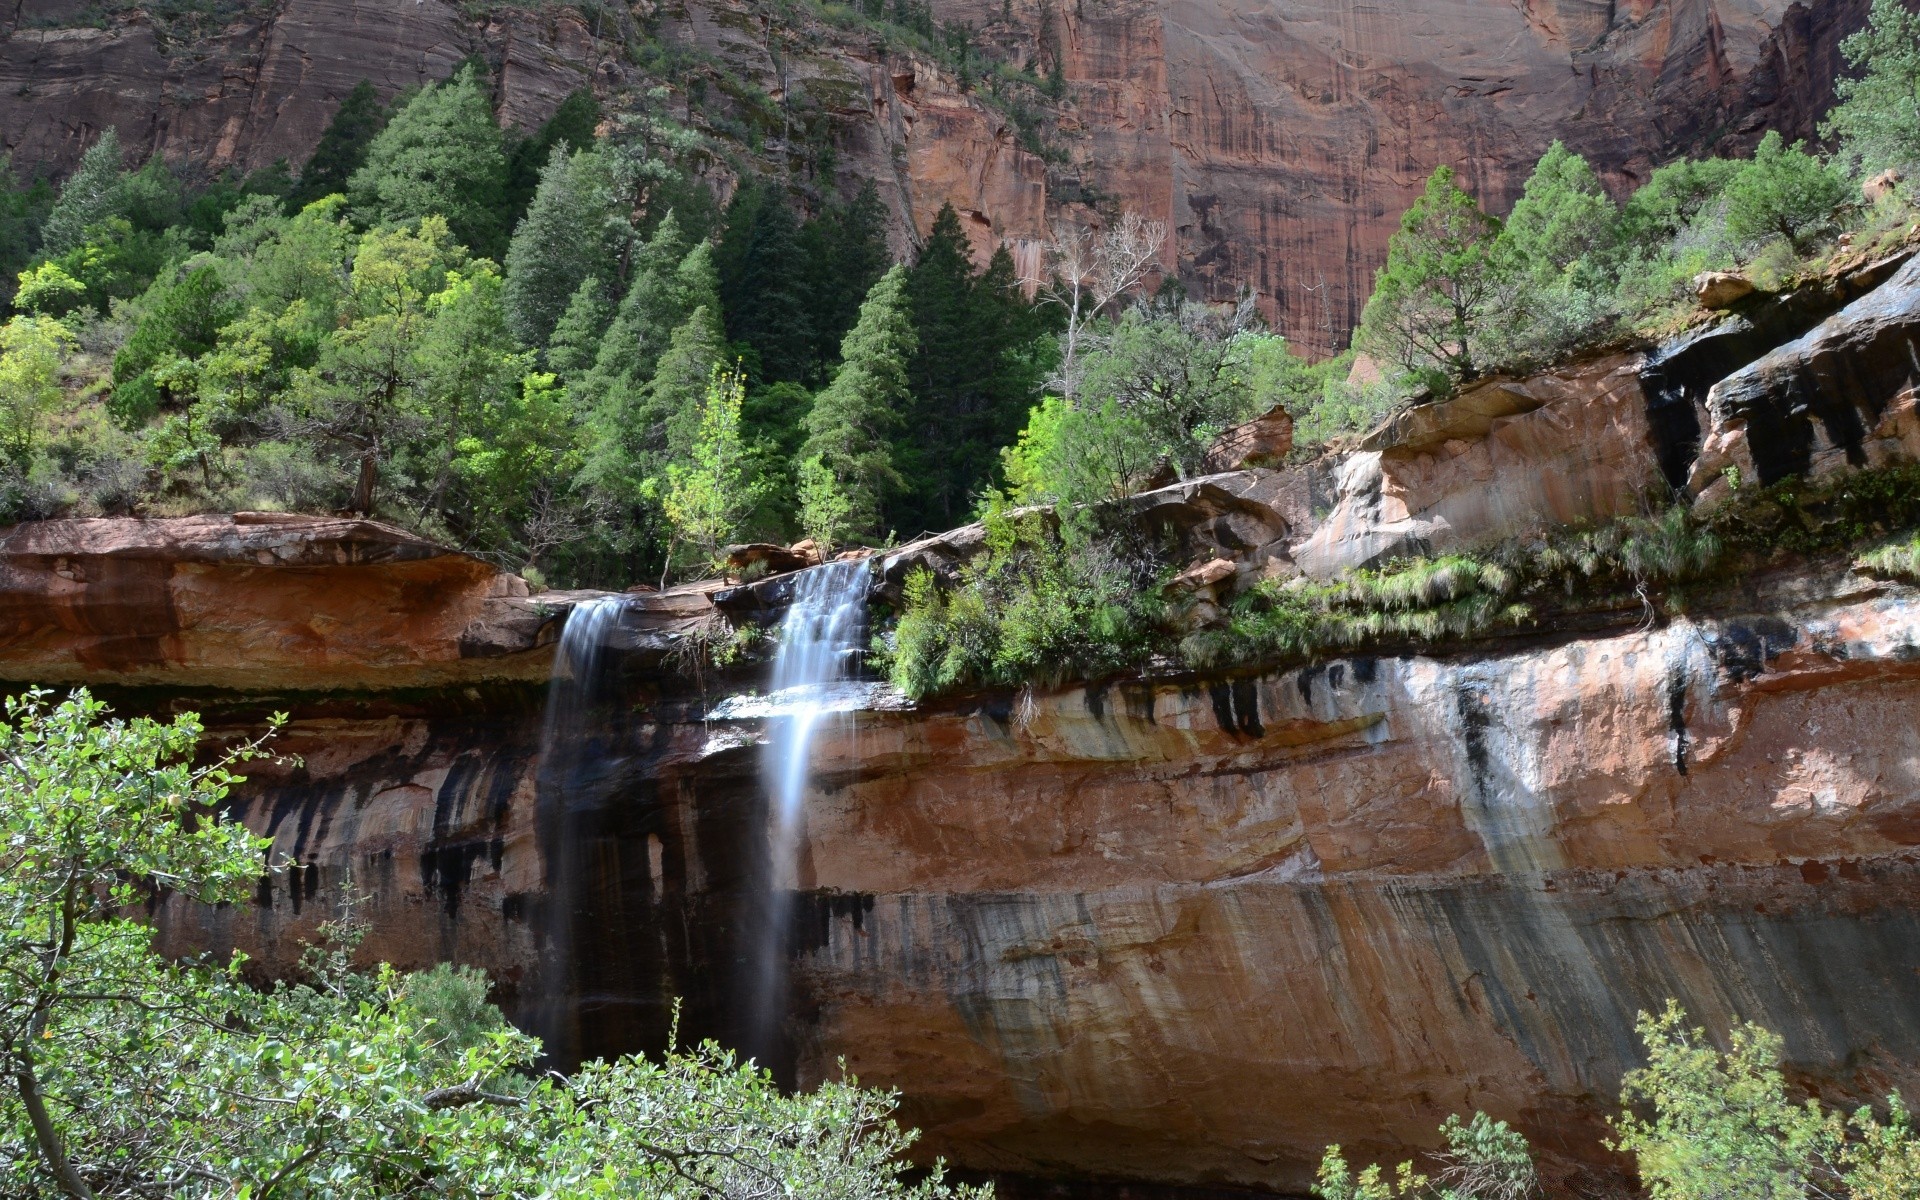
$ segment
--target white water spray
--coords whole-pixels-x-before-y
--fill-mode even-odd
[[[767,713],[772,725],[763,767],[771,798],[764,925],[748,964],[748,1008],[752,1022],[750,1052],[769,1054],[785,1007],[787,937],[813,740],[823,725],[848,718],[863,702],[865,690],[849,683],[864,644],[870,571],[867,560],[829,563],[797,574],[793,598],[780,627]]]

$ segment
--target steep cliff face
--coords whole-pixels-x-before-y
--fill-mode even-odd
[[[1445,1113],[1480,1108],[1520,1123],[1562,1175],[1604,1188],[1619,1169],[1599,1145],[1621,1074],[1636,1063],[1633,1014],[1675,997],[1711,1028],[1754,1019],[1783,1033],[1793,1080],[1834,1103],[1920,1084],[1920,590],[1857,573],[1845,560],[1792,560],[1710,591],[1672,620],[1641,602],[1582,614],[1581,624],[1215,676],[1166,675],[913,705],[877,686],[851,731],[816,742],[793,906],[767,903],[766,703],[756,673],[686,673],[682,651],[718,610],[765,619],[792,589],[791,575],[725,592],[698,586],[629,597],[606,632],[607,672],[589,692],[546,685],[556,628],[580,595],[523,596],[511,576],[367,523],[243,515],[230,520],[61,522],[19,527],[0,537],[0,677],[89,683],[126,708],[197,708],[217,734],[255,728],[271,708],[294,713],[282,747],[304,761],[261,768],[234,803],[294,866],[263,880],[253,904],[210,911],[170,901],[157,911],[168,947],[244,947],[270,973],[353,897],[371,956],[414,967],[449,958],[487,967],[503,1003],[565,1058],[655,1047],[684,997],[683,1034],[744,1038],[744,964],[774,911],[786,911],[793,985],[788,1023],[764,1056],[801,1082],[850,1066],[865,1082],[901,1088],[924,1150],[985,1171],[1300,1190],[1326,1142],[1381,1156],[1427,1144]],[[1351,452],[1292,469],[1245,468],[1136,498],[1134,512],[1257,574],[1333,571],[1387,555],[1630,511],[1644,490],[1723,451],[1755,464],[1798,453],[1821,470],[1919,460],[1920,367],[1895,352],[1920,337],[1920,265],[1890,263],[1864,297],[1776,298],[1655,355],[1602,359],[1406,411]],[[979,539],[965,530],[883,556],[873,574],[885,590],[908,563],[951,564]],[[1751,358],[1696,350],[1717,330]]]
[[[462,57],[482,53],[498,65],[501,118],[526,129],[544,118],[567,92],[588,82],[618,109],[658,81],[674,86],[676,111],[731,138],[687,101],[690,81],[726,75],[761,88],[781,113],[757,148],[730,148],[766,170],[806,163],[788,116],[821,113],[843,184],[873,178],[894,211],[902,251],[949,201],[962,212],[979,249],[1009,241],[1029,270],[1052,219],[1121,205],[1169,222],[1168,263],[1209,298],[1257,289],[1278,325],[1303,346],[1323,352],[1343,346],[1398,218],[1434,165],[1452,162],[1489,206],[1504,212],[1545,146],[1562,137],[1624,188],[1673,154],[1740,147],[1770,128],[1807,137],[1830,100],[1839,40],[1862,21],[1868,0],[1803,5],[1782,0],[1644,0],[1631,4],[1394,1],[1365,7],[1309,0],[1276,5],[1224,0],[1057,5],[1050,0],[936,0],[938,18],[972,25],[990,52],[1014,64],[1059,71],[1067,89],[1057,105],[1037,98],[1043,155],[1029,152],[1005,111],[924,58],[877,50],[871,34],[742,0],[595,7],[592,22],[570,6],[494,7],[479,21],[443,0],[397,5],[354,0],[261,0],[223,32],[183,45],[137,13],[80,28],[83,6],[21,6],[0,21],[0,142],[22,163],[64,167],[102,127],[118,125],[126,142],[195,166],[251,168],[307,156],[336,103],[363,76],[387,94],[444,76]],[[663,81],[632,64],[621,38],[654,38],[706,57]]]

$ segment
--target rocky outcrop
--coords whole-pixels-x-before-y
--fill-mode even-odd
[[[752,125],[765,137],[735,149],[762,169],[811,171],[819,144],[831,144],[840,187],[872,179],[896,216],[896,248],[904,253],[950,202],[981,253],[1004,241],[1030,276],[1054,218],[1089,219],[1115,203],[1169,223],[1168,263],[1203,296],[1222,301],[1254,288],[1277,325],[1302,347],[1322,353],[1344,346],[1400,214],[1435,164],[1453,163],[1492,210],[1506,211],[1541,151],[1561,137],[1623,190],[1675,154],[1742,147],[1770,128],[1805,138],[1830,100],[1839,40],[1863,21],[1867,2],[1655,0],[1628,6],[1459,0],[1440,6],[1404,0],[1368,7],[1134,0],[1090,6],[1039,0],[936,0],[939,20],[971,25],[993,56],[1062,76],[1063,101],[1023,94],[1030,135],[967,81],[918,57],[877,48],[872,33],[745,0],[696,0],[653,6],[490,6],[483,20],[444,0],[395,5],[356,0],[266,0],[224,30],[184,45],[136,9],[87,25],[79,6],[24,6],[0,20],[0,141],[19,164],[63,169],[103,127],[117,126],[128,145],[204,169],[304,161],[338,101],[364,76],[386,95],[442,77],[471,53],[499,66],[497,108],[505,122],[531,129],[572,89],[588,82],[618,108],[659,82],[675,90],[671,112],[725,139]],[[654,79],[620,43],[654,39],[683,46],[708,65]],[[760,108],[724,99],[742,80],[769,98]]]
[[[1749,1019],[1781,1031],[1793,1083],[1837,1105],[1920,1086],[1920,793],[1910,716],[1920,702],[1920,589],[1867,577],[1840,561],[1791,559],[1696,592],[1680,617],[1648,604],[1582,612],[1581,623],[1203,675],[1161,662],[1128,678],[914,704],[873,680],[845,691],[858,717],[816,739],[791,894],[772,894],[762,750],[780,706],[756,675],[697,670],[723,612],[741,626],[775,621],[798,577],[647,592],[591,606],[600,648],[546,681],[560,609],[585,597],[532,595],[488,565],[371,522],[242,513],[231,518],[49,522],[0,533],[0,674],[95,685],[125,710],[195,706],[218,738],[255,730],[273,708],[293,712],[280,748],[297,759],[258,764],[232,804],[290,866],[265,876],[252,903],[207,910],[171,897],[154,910],[167,948],[244,948],[262,974],[282,969],[350,897],[371,931],[361,953],[412,968],[447,959],[486,966],[502,1003],[564,1059],[658,1046],[677,1018],[681,1037],[719,1036],[806,1083],[848,1067],[867,1083],[900,1088],[920,1149],[983,1171],[1299,1192],[1328,1141],[1359,1157],[1406,1156],[1448,1112],[1483,1108],[1528,1132],[1570,1194],[1601,1195],[1620,1181],[1601,1141],[1622,1074],[1637,1063],[1633,1016],[1673,998],[1715,1031]],[[1917,266],[1806,331],[1781,335],[1812,300],[1770,297],[1662,351],[1606,356],[1409,409],[1349,451],[1286,469],[1251,467],[1158,488],[1119,507],[1190,560],[1169,602],[1206,605],[1249,576],[1337,572],[1412,548],[1435,549],[1628,511],[1695,463],[1655,414],[1684,402],[1716,453],[1738,435],[1754,465],[1794,450],[1795,412],[1825,422],[1842,402],[1865,429],[1911,399],[1902,361]],[[746,965],[776,919],[790,954],[789,1018],[774,1043],[756,1040]],[[950,572],[985,540],[977,526],[874,556],[883,595],[915,566]],[[1815,471],[1853,465],[1832,435],[1804,460]]]
[[[1888,282],[1798,338],[1716,383],[1706,400],[1710,421],[1703,451],[1691,470],[1691,487],[1704,505],[1719,501],[1743,477],[1767,486],[1796,475],[1820,476],[1840,470],[1920,461],[1920,417],[1914,410],[1920,395],[1920,258],[1913,259]]]

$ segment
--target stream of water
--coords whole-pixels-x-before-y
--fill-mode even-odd
[[[864,647],[870,570],[867,560],[830,563],[798,574],[792,600],[781,624],[766,713],[771,725],[762,768],[771,800],[763,923],[746,964],[745,1007],[749,1022],[749,1052],[764,1057],[772,1052],[786,1005],[788,935],[813,744],[822,728],[847,719],[862,705],[863,690],[849,685]]]
[[[606,683],[607,648],[628,600],[617,595],[582,600],[570,611],[563,626],[550,677],[541,732],[538,777],[538,834],[545,858],[547,899],[541,931],[544,940],[545,1008],[535,1025],[550,1053],[568,1058],[576,1044],[573,921],[579,885],[579,840],[568,826],[579,806],[593,804],[606,789],[616,764],[607,753],[610,733],[599,709]]]

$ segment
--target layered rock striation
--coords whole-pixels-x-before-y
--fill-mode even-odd
[[[673,112],[727,142],[743,124],[762,127],[763,140],[730,148],[760,169],[809,171],[819,156],[795,130],[818,119],[841,187],[872,179],[895,215],[897,249],[904,253],[952,202],[981,252],[1006,241],[1031,274],[1052,221],[1128,207],[1169,224],[1165,262],[1202,295],[1224,301],[1253,288],[1278,326],[1303,347],[1325,354],[1344,346],[1399,217],[1435,165],[1453,163],[1491,210],[1505,212],[1542,150],[1561,137],[1624,190],[1673,155],[1742,148],[1768,129],[1807,138],[1830,101],[1839,41],[1863,22],[1867,1],[1644,0],[1626,5],[1403,0],[1357,8],[1347,3],[1125,0],[1093,6],[1038,0],[936,0],[938,19],[972,26],[986,53],[1062,80],[1062,100],[1024,93],[1022,122],[967,79],[912,52],[887,50],[871,31],[745,0],[602,6],[491,7],[477,20],[446,0],[397,5],[355,0],[268,0],[232,8],[232,24],[189,41],[137,10],[25,5],[0,18],[0,141],[19,165],[65,168],[103,127],[117,126],[128,145],[203,169],[304,162],[338,101],[364,76],[387,95],[443,77],[471,54],[498,66],[497,108],[506,123],[532,128],[573,88],[590,85],[616,108],[631,106],[656,82],[674,87]],[[686,90],[695,78],[717,95],[751,83],[775,107],[710,112]],[[674,46],[693,66],[658,79],[626,47],[651,42]]]

